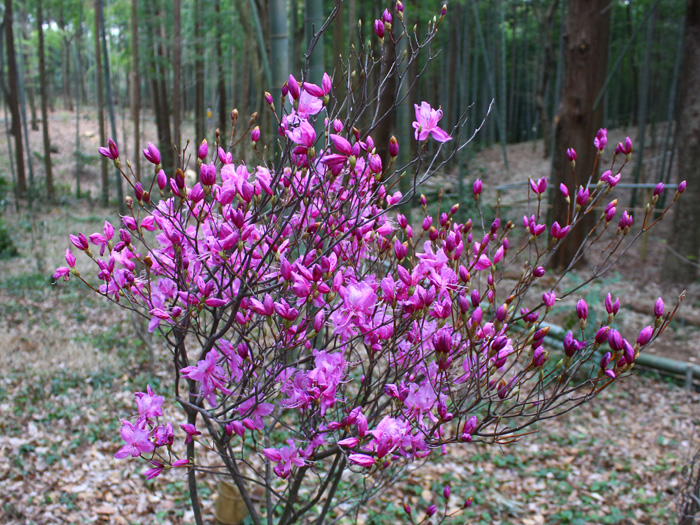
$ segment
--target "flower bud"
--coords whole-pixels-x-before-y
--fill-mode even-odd
[[[206,157],[208,153],[208,144],[206,139],[203,139],[198,149],[198,158],[203,161]]]
[[[451,490],[450,485],[446,485],[443,490],[443,496],[445,500],[448,500],[450,498]]]
[[[663,316],[665,307],[663,299],[660,296],[655,303],[654,308],[654,314],[656,318],[659,318]]]
[[[148,142],[146,149],[143,149],[143,153],[146,159],[153,164],[157,165],[161,163],[161,155],[157,147],[152,143]]]
[[[399,152],[399,145],[398,141],[395,136],[392,136],[389,142],[388,151],[390,156],[396,158]]]
[[[577,303],[576,307],[576,311],[577,315],[580,320],[584,321],[587,319],[588,313],[588,307],[586,302],[584,299],[580,299]]]
[[[251,132],[251,140],[253,143],[257,143],[259,141],[260,137],[260,130],[259,126],[255,126],[255,127]]]
[[[480,179],[476,179],[474,183],[472,188],[474,199],[477,201],[483,190],[483,184],[481,180]]]
[[[385,29],[384,22],[378,19],[374,21],[374,29],[377,36],[383,44],[383,40],[385,33]]]
[[[654,328],[650,326],[647,326],[641,330],[638,336],[637,341],[638,346],[644,346],[649,343],[653,335]]]
[[[162,190],[166,187],[167,183],[167,177],[164,171],[165,170],[159,170],[156,177],[157,181],[157,184],[160,190]]]

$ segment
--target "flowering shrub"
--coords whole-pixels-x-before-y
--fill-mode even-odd
[[[508,443],[524,433],[527,425],[560,414],[590,399],[631,368],[638,353],[669,324],[662,301],[657,302],[655,325],[644,328],[633,345],[612,327],[620,302],[608,296],[604,306],[609,314],[602,326],[587,327],[588,310],[594,306],[581,301],[575,306],[581,329],[568,333],[563,343],[563,357],[551,360],[543,343],[550,327],[544,322],[558,298],[572,294],[555,285],[533,296],[550,255],[586,214],[599,214],[599,207],[608,204],[582,246],[582,255],[601,238],[606,239],[600,268],[605,269],[639,235],[630,234],[632,216],[624,212],[614,234],[604,237],[616,214],[617,200],[607,200],[623,169],[614,163],[594,185],[561,187],[559,199],[575,194],[568,223],[547,225],[540,206],[548,180],[530,181],[534,212],[522,218],[523,229],[496,217],[489,225],[480,215],[461,222],[456,217],[459,205],[440,211],[440,203],[421,197],[422,219],[415,225],[398,209],[409,199],[394,188],[404,169],[414,169],[416,181],[433,173],[422,172],[422,154],[401,169],[395,170],[399,142],[392,138],[386,165],[377,153],[371,136],[329,111],[333,81],[325,74],[321,86],[290,77],[282,92],[293,100],[293,108],[280,117],[278,142],[283,155],[277,165],[233,163],[233,155],[218,144],[212,156],[206,141],[198,148],[199,181],[188,188],[182,168],[169,178],[160,165],[160,152],[150,142],[143,155],[153,164],[155,184],[163,197],[156,203],[141,181],[124,171],[115,142],[99,150],[114,161],[134,190],[119,227],[106,222],[102,233],[70,235],[72,245],[96,263],[98,284],[90,287],[104,297],[149,318],[149,331],[160,330],[173,354],[172,395],[186,417],[162,413],[163,398],[148,388],[135,394],[138,417],[121,420],[123,444],[115,458],[140,457],[150,465],[146,478],[157,477],[164,469],[186,468],[197,520],[200,520],[195,478],[198,469],[230,477],[239,489],[255,523],[262,523],[262,509],[250,498],[256,485],[265,488],[267,515],[288,524],[310,511],[322,517],[341,502],[348,513],[398,478],[411,463],[424,462],[454,446],[468,446],[473,441]],[[414,137],[422,147],[430,139],[446,145],[453,137],[438,126],[442,113],[425,102],[415,107]],[[55,278],[87,280],[75,268],[75,256],[66,250],[67,266],[56,270]],[[219,454],[218,464],[201,464],[196,450],[204,447]],[[374,29],[382,39],[392,34],[389,12]],[[504,277],[506,267],[522,268],[517,284],[509,284]],[[658,222],[652,219],[652,205],[642,220],[642,232]],[[607,140],[605,129],[597,134],[595,146],[602,151]],[[473,197],[477,210],[483,184],[473,182]],[[337,489],[345,471],[353,472],[342,492]],[[315,121],[324,117],[323,135],[317,136]],[[262,139],[260,128],[252,129],[253,144]],[[436,504],[426,510],[426,519],[436,513]],[[657,186],[652,203],[655,203],[664,185]],[[622,166],[632,155],[630,142]],[[576,152],[567,152],[574,168]],[[410,61],[422,47],[411,48]],[[436,215],[427,206],[437,204]]]

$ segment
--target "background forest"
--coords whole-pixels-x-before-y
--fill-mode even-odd
[[[277,129],[264,95],[270,91],[276,103],[289,74],[319,83],[324,70],[335,79],[360,74],[361,44],[376,54],[402,53],[389,42],[380,47],[372,25],[390,5],[364,0],[216,0],[5,0],[1,15],[0,62],[5,140],[0,140],[0,363],[0,410],[8,416],[0,424],[0,522],[10,523],[115,522],[191,523],[183,477],[173,471],[150,483],[135,469],[111,459],[118,446],[118,416],[131,403],[133,390],[166,381],[168,362],[159,342],[126,312],[115,312],[73,287],[52,287],[50,277],[65,248],[65,230],[100,230],[104,216],[123,213],[126,188],[111,163],[96,152],[112,136],[136,173],[150,178],[152,168],[139,153],[150,140],[158,145],[169,175],[177,162],[174,151],[184,148],[193,160],[201,140],[227,142],[235,107],[239,131],[261,126],[260,151],[272,160]],[[621,209],[643,207],[657,181],[672,186],[688,178],[688,194],[661,228],[626,255],[622,267],[588,289],[588,303],[601,302],[609,290],[626,298],[626,329],[637,329],[650,322],[649,299],[682,289],[665,282],[684,282],[689,294],[675,326],[652,348],[652,354],[693,364],[700,360],[700,289],[696,282],[700,244],[700,208],[692,194],[700,184],[700,148],[683,134],[682,117],[698,128],[697,99],[684,99],[684,85],[698,79],[698,52],[689,53],[688,38],[700,49],[700,2],[693,0],[601,0],[598,18],[579,21],[592,49],[584,65],[566,70],[575,36],[569,20],[585,0],[449,1],[447,16],[431,49],[434,59],[414,66],[420,79],[403,112],[424,100],[445,111],[441,126],[450,131],[466,111],[469,132],[487,120],[472,142],[420,191],[451,204],[468,201],[475,178],[484,180],[483,208],[493,215],[500,203],[517,225],[525,207],[513,191],[542,176],[565,181],[566,147],[576,145],[582,170],[594,167],[584,151],[599,126],[610,130],[609,163],[615,143],[631,136],[635,154],[622,182]],[[402,501],[426,508],[446,482],[477,503],[461,516],[473,523],[675,523],[673,504],[683,482],[681,470],[696,447],[697,400],[677,385],[694,386],[692,374],[664,378],[649,370],[604,394],[597,402],[548,425],[545,433],[504,449],[478,446],[411,475],[408,482],[358,514],[359,523],[386,523],[403,519]],[[400,111],[374,134],[379,149],[395,134],[407,155],[413,135]],[[406,2],[406,26],[422,32],[443,2]],[[567,85],[592,86],[584,96],[591,107],[584,127],[573,126]],[[216,478],[203,476],[201,494],[208,516],[212,516]],[[249,139],[233,148],[233,158],[254,159]],[[558,324],[569,329],[577,320],[565,316],[563,303]],[[312,41],[332,11],[336,15],[314,45]]]

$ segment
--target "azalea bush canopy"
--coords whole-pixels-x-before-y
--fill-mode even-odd
[[[196,519],[201,524],[196,482],[197,472],[215,473],[234,482],[255,522],[294,523],[309,513],[321,522],[332,512],[336,519],[353,512],[416,465],[477,440],[505,444],[526,433],[532,423],[561,414],[589,400],[631,369],[639,352],[664,330],[672,316],[658,299],[655,323],[636,334],[622,334],[612,326],[621,303],[609,295],[603,305],[589,305],[581,298],[575,308],[580,328],[565,335],[561,356],[553,359],[543,343],[550,329],[545,319],[557,301],[578,291],[561,289],[559,280],[535,294],[548,261],[562,239],[588,215],[596,219],[577,256],[598,257],[590,278],[603,274],[637,237],[659,222],[651,213],[664,187],[659,183],[637,231],[628,211],[618,214],[617,201],[610,195],[632,153],[631,141],[618,145],[612,165],[599,177],[585,173],[578,187],[557,187],[554,198],[566,200],[571,212],[566,224],[546,224],[546,178],[529,181],[530,213],[514,222],[500,216],[486,222],[479,205],[484,184],[473,181],[470,219],[458,220],[460,203],[449,207],[422,196],[417,220],[406,208],[421,184],[465,146],[466,115],[451,131],[440,128],[441,112],[426,101],[416,104],[411,143],[389,139],[387,160],[379,156],[371,133],[402,104],[415,84],[408,76],[409,65],[428,49],[446,13],[445,7],[422,39],[404,26],[401,2],[373,25],[378,38],[407,46],[386,74],[397,75],[390,111],[367,116],[370,106],[386,94],[383,79],[371,86],[369,73],[351,79],[346,99],[335,100],[335,88],[352,77],[324,75],[320,86],[291,76],[277,99],[266,93],[268,108],[278,120],[279,136],[266,138],[253,123],[236,135],[236,118],[229,145],[219,138],[212,149],[205,140],[196,151],[198,181],[186,183],[186,150],[174,174],[162,171],[160,151],[150,142],[142,153],[154,167],[152,180],[140,180],[126,167],[113,140],[99,151],[120,169],[133,191],[120,225],[105,224],[102,232],[70,235],[72,245],[96,265],[94,277],[80,274],[71,248],[55,279],[82,279],[92,291],[147,318],[149,330],[161,332],[172,356],[172,382],[166,390],[135,392],[135,417],[122,416],[120,459],[139,458],[147,464],[146,478],[156,478],[165,468],[186,470]],[[411,522],[449,517],[436,506],[451,496],[447,486],[434,505],[422,511],[404,507]],[[232,150],[245,139],[261,160],[257,166],[234,162]],[[587,324],[589,308],[606,309],[604,320],[598,327]],[[601,129],[590,145],[600,153],[607,147],[607,132]],[[164,396],[173,397],[182,413],[163,413]],[[266,162],[261,145],[266,139],[280,154]],[[399,147],[415,153],[408,162],[398,162]],[[504,277],[507,268],[518,268],[516,284]],[[203,449],[216,453],[216,463],[203,462]],[[412,181],[405,195],[396,186],[406,177]],[[251,498],[259,486],[264,490],[263,504]],[[566,152],[575,171],[576,151]],[[379,57],[366,67],[379,67]],[[365,132],[356,126],[369,121]]]

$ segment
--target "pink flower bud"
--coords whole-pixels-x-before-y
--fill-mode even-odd
[[[376,460],[371,456],[363,454],[351,454],[347,457],[349,461],[362,467],[370,467],[375,464]]]
[[[378,37],[378,38],[383,39],[383,38],[385,34],[385,30],[384,21],[378,19],[374,21],[374,28],[375,32]]]
[[[660,296],[655,303],[654,308],[654,313],[655,317],[659,318],[663,316],[665,307],[665,305],[663,300]]]
[[[561,183],[560,186],[560,191],[563,196],[568,199],[569,197],[569,192],[568,188],[565,184]]]
[[[328,74],[324,72],[322,79],[322,90],[324,95],[325,95],[329,94],[332,88],[332,83],[330,78]]]
[[[631,154],[633,149],[632,142],[630,138],[631,137],[626,137],[624,143],[622,152],[623,151],[627,156]]]
[[[578,191],[576,197],[576,202],[579,206],[583,206],[587,204],[589,200],[590,194],[589,190],[586,188],[584,189],[582,185]]]
[[[624,340],[621,335],[618,331],[614,329],[610,329],[608,333],[608,342],[610,346],[614,351],[618,351],[623,349],[624,345]]]
[[[570,162],[575,162],[577,159],[577,154],[574,148],[568,148],[566,152],[567,157]]]
[[[609,315],[613,313],[612,309],[613,307],[612,298],[610,293],[608,293],[605,299],[605,307]]]
[[[544,350],[543,346],[538,346],[535,350],[533,354],[533,358],[532,363],[534,367],[539,367],[544,365],[548,359],[548,352]]]
[[[604,343],[607,339],[608,335],[607,334],[610,329],[608,326],[604,326],[599,329],[598,330],[595,335],[595,342],[600,345]]]
[[[656,196],[658,196],[662,194],[664,190],[665,186],[663,182],[659,182],[655,187],[653,191],[653,195]]]
[[[148,161],[155,165],[161,164],[161,156],[159,151],[157,147],[152,143],[148,141],[147,148],[143,150],[143,154]]]
[[[647,326],[641,330],[637,338],[637,342],[640,346],[644,346],[649,343],[653,335],[654,328],[650,326]]]
[[[443,490],[443,496],[445,500],[448,500],[450,498],[451,490],[450,485],[446,485]]]
[[[473,184],[473,185],[472,189],[475,200],[476,199],[480,196],[483,190],[483,184],[481,180],[477,178]]]
[[[208,153],[208,144],[206,139],[203,139],[198,149],[198,158],[203,161],[206,157]]]
[[[568,233],[571,227],[568,225],[562,228],[559,223],[555,221],[551,228],[551,234],[553,238],[559,239],[563,239]]]
[[[166,187],[167,183],[167,177],[164,171],[162,169],[158,171],[156,178],[158,187],[162,190]]]
[[[390,156],[396,158],[399,152],[399,146],[398,141],[395,136],[392,136],[389,142],[388,150]]]
[[[535,268],[533,272],[533,276],[536,278],[539,278],[545,275],[545,271],[544,267],[540,266],[539,266]]]
[[[598,131],[594,141],[594,145],[599,152],[602,152],[605,148],[607,144],[607,129],[602,128]]]
[[[405,513],[411,516],[412,510],[409,504],[408,503],[404,503],[403,508]]]
[[[536,182],[532,179],[529,180],[530,186],[535,194],[540,195],[546,190],[547,184],[547,177],[542,177]]]
[[[299,98],[300,94],[300,88],[299,84],[293,75],[290,74],[287,85],[288,86],[288,90],[290,94],[295,100]]]
[[[389,12],[388,9],[385,9],[382,15],[382,18],[383,22],[390,24],[392,23],[393,19],[392,20],[392,16]]]
[[[543,293],[543,301],[546,306],[551,308],[555,303],[556,301],[556,295],[554,291],[550,291],[552,292],[547,292]]]
[[[584,299],[580,299],[577,303],[576,308],[577,315],[579,319],[583,320],[587,319],[588,313],[588,307],[586,302]]]
[[[119,152],[116,143],[110,138],[108,141],[108,147],[102,147],[98,148],[98,152],[102,155],[109,159],[114,160],[119,157]]]
[[[274,101],[272,96],[269,92],[265,92],[264,96],[265,98],[265,100],[268,105],[272,105]]]
[[[75,267],[76,260],[69,248],[65,250],[65,259],[69,267],[71,268]]]
[[[260,136],[260,130],[259,126],[255,126],[255,127],[251,132],[251,141],[255,143],[259,142]]]
[[[200,168],[200,180],[203,186],[213,186],[216,182],[216,168],[214,164],[202,164]]]
[[[83,234],[79,232],[78,236],[73,235],[69,235],[70,240],[73,245],[79,250],[84,251],[89,248],[89,243],[87,237]]]

